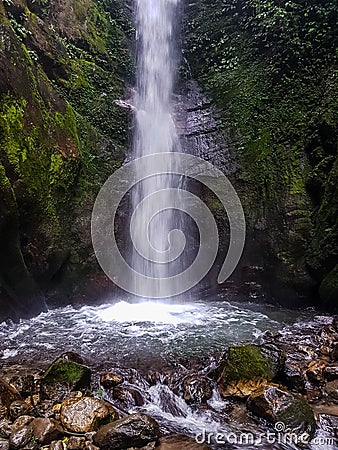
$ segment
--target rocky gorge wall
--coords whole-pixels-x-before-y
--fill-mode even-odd
[[[128,134],[127,114],[113,102],[123,94],[126,81],[133,71],[129,53],[129,39],[132,28],[126,13],[127,9],[119,0],[105,1],[56,0],[51,2],[23,0],[5,0],[0,2],[0,242],[0,308],[2,317],[32,315],[44,308],[45,296],[50,303],[88,300],[111,287],[96,263],[90,240],[90,222],[92,206],[97,192],[104,181],[123,162]]]
[[[237,169],[231,161],[229,175],[242,201],[248,224],[247,243],[242,263],[240,276],[245,283],[258,282],[266,286],[267,294],[273,301],[292,305],[313,302],[320,306],[336,308],[338,295],[337,263],[338,259],[337,190],[338,85],[337,78],[337,9],[335,5],[297,0],[283,4],[277,1],[265,2],[257,0],[227,0],[221,3],[199,0],[193,3],[185,2],[185,37],[182,72],[187,79],[193,77],[218,109],[218,133],[226,137],[223,147],[232,147]]]

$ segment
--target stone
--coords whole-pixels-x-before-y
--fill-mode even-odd
[[[10,448],[14,449],[18,449],[23,447],[31,441],[34,435],[32,429],[28,426],[30,425],[25,425],[18,429],[14,429],[11,434],[9,440]]]
[[[60,440],[55,441],[51,442],[50,447],[49,445],[49,450],[65,450],[66,448],[65,444]]]
[[[12,386],[4,380],[0,378],[0,398],[1,406],[5,406],[5,407],[9,408],[11,403],[16,400],[20,400],[22,398],[21,397],[18,391]]]
[[[87,443],[85,449],[86,450],[100,450],[99,447],[98,447],[91,443]]]
[[[105,389],[109,389],[117,386],[123,383],[124,381],[123,377],[111,372],[107,373],[100,376],[100,383]]]
[[[73,391],[89,388],[91,379],[91,372],[89,368],[81,364],[60,357],[54,362],[51,365],[46,371],[41,381],[41,394],[44,399],[62,400]]]
[[[9,450],[9,441],[5,439],[0,439],[0,450]]]
[[[307,432],[311,438],[315,430],[316,423],[313,411],[308,404],[303,398],[294,396],[294,395],[273,385],[266,385],[252,394],[247,401],[247,407],[252,413],[273,423],[281,422],[288,428],[302,432]]]
[[[84,437],[72,436],[67,440],[66,445],[66,449],[69,450],[84,450],[86,445],[86,440]]]
[[[29,424],[29,428],[32,430],[35,440],[39,442],[40,444],[45,445],[50,444],[52,441],[60,439],[64,435],[64,431],[60,424],[54,419],[44,418],[36,418]]]
[[[36,415],[40,417],[51,418],[55,416],[54,404],[54,400],[45,400],[38,402],[38,403],[35,407]]]
[[[103,450],[109,450],[117,448],[122,450],[131,447],[140,447],[145,445],[150,442],[155,441],[159,438],[160,434],[159,426],[156,421],[147,415],[142,413],[135,413],[101,427],[97,433],[93,438],[94,444]]]
[[[283,377],[285,382],[288,387],[295,390],[299,392],[305,392],[306,380],[304,376],[303,372],[300,366],[296,362],[286,361],[284,368]]]
[[[331,357],[333,361],[338,361],[338,342],[336,342],[333,344],[333,348],[331,353]]]
[[[118,419],[118,414],[114,408],[107,403],[92,397],[83,397],[81,398],[69,398],[62,403],[60,413],[60,418],[64,427],[73,432],[80,433],[85,433],[93,431],[99,428],[99,426]]]
[[[182,383],[183,395],[184,399],[188,404],[205,402],[212,397],[212,390],[210,381],[206,378],[198,375],[192,375],[185,378]]]
[[[229,347],[223,356],[218,366],[213,374],[217,383],[218,389],[222,397],[233,396],[243,398],[247,397],[253,392],[269,381],[273,380],[283,367],[285,359],[284,353],[274,347],[271,348],[271,359],[269,356],[269,348],[265,347],[263,351],[262,346],[252,345],[238,345]]]
[[[121,408],[127,410],[131,409],[135,406],[144,406],[144,400],[140,392],[136,389],[129,387],[118,386],[114,388],[112,393],[113,399],[117,401],[117,405]]]
[[[12,427],[9,420],[5,419],[0,421],[0,438],[3,438],[8,439],[12,431]]]
[[[35,387],[34,380],[34,376],[32,375],[16,375],[10,379],[10,384],[15,387],[22,397],[27,397],[31,395],[34,391]]]
[[[9,409],[11,420],[15,420],[19,417],[25,415],[29,415],[31,408],[25,401],[19,400],[15,400],[17,401],[12,402]]]
[[[333,381],[337,379],[338,379],[338,364],[334,364],[336,365],[330,365],[325,367],[324,375],[327,380],[329,381]]]
[[[338,400],[338,380],[333,380],[335,381],[330,381],[326,383],[325,388],[325,390],[330,397],[335,400]]]
[[[314,360],[309,363],[306,373],[309,380],[316,383],[322,382],[324,379],[324,371],[326,366],[325,362],[324,362],[320,360]]]
[[[207,450],[210,448],[204,444],[197,443],[195,439],[182,435],[173,435],[160,438],[158,443],[155,448],[157,450],[183,450],[181,449],[188,450]]]

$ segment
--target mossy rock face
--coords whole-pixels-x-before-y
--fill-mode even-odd
[[[214,374],[220,394],[224,397],[233,396],[244,398],[274,378],[281,369],[284,363],[285,358],[282,352],[275,348],[262,347],[254,345],[241,345],[229,347],[223,356],[221,361]]]
[[[270,385],[266,385],[252,394],[248,400],[247,405],[248,409],[256,415],[274,423],[280,422],[281,429],[276,431],[284,431],[288,430],[295,431],[299,433],[308,433],[309,439],[313,436],[315,429],[316,423],[313,411],[305,400],[300,397],[296,397],[290,393],[281,389],[277,386]]]
[[[89,368],[81,364],[75,362],[62,359],[58,359],[47,369],[41,382],[41,393],[44,398],[58,399],[61,400],[68,394],[73,391],[89,388],[91,379],[91,372]]]
[[[331,309],[338,309],[338,263],[334,268],[324,279],[321,284],[319,293],[324,305],[325,306]]]

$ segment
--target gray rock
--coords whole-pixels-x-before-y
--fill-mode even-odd
[[[145,445],[150,442],[155,441],[159,438],[160,434],[159,427],[156,421],[145,414],[139,413],[132,414],[121,419],[101,427],[93,439],[95,445],[96,445],[103,450],[110,450],[116,448],[123,450],[132,447],[140,447]]]
[[[123,383],[124,379],[120,376],[114,373],[110,372],[108,373],[102,374],[100,378],[100,384],[106,389],[110,389],[110,388],[118,386],[118,385]]]
[[[184,399],[188,404],[205,402],[211,398],[212,394],[212,390],[210,381],[206,378],[198,375],[190,375],[184,379],[182,384],[183,394]]]
[[[29,425],[25,425],[20,428],[15,430],[11,433],[9,441],[10,447],[14,449],[18,449],[23,447],[30,442],[33,437],[34,436],[33,431]]]

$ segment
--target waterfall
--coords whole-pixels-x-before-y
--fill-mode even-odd
[[[152,154],[171,152],[179,149],[179,142],[172,114],[172,99],[176,68],[174,23],[175,17],[178,13],[178,0],[136,0],[137,56],[137,87],[134,100],[135,110],[135,121],[132,150],[132,157],[137,158]],[[133,246],[131,262],[135,271],[157,280],[153,292],[153,297],[159,298],[160,294],[161,279],[170,277],[179,271],[181,266],[177,260],[178,254],[172,251],[173,239],[179,237],[176,232],[181,228],[182,217],[172,208],[165,208],[165,205],[172,204],[170,189],[178,188],[180,180],[173,174],[175,168],[168,165],[166,174],[151,177],[138,183],[131,192],[131,205],[132,213],[136,212],[134,223]],[[153,194],[161,192],[161,204],[143,201]],[[142,179],[142,173],[138,173],[135,178]],[[159,211],[162,204],[164,211]]]

